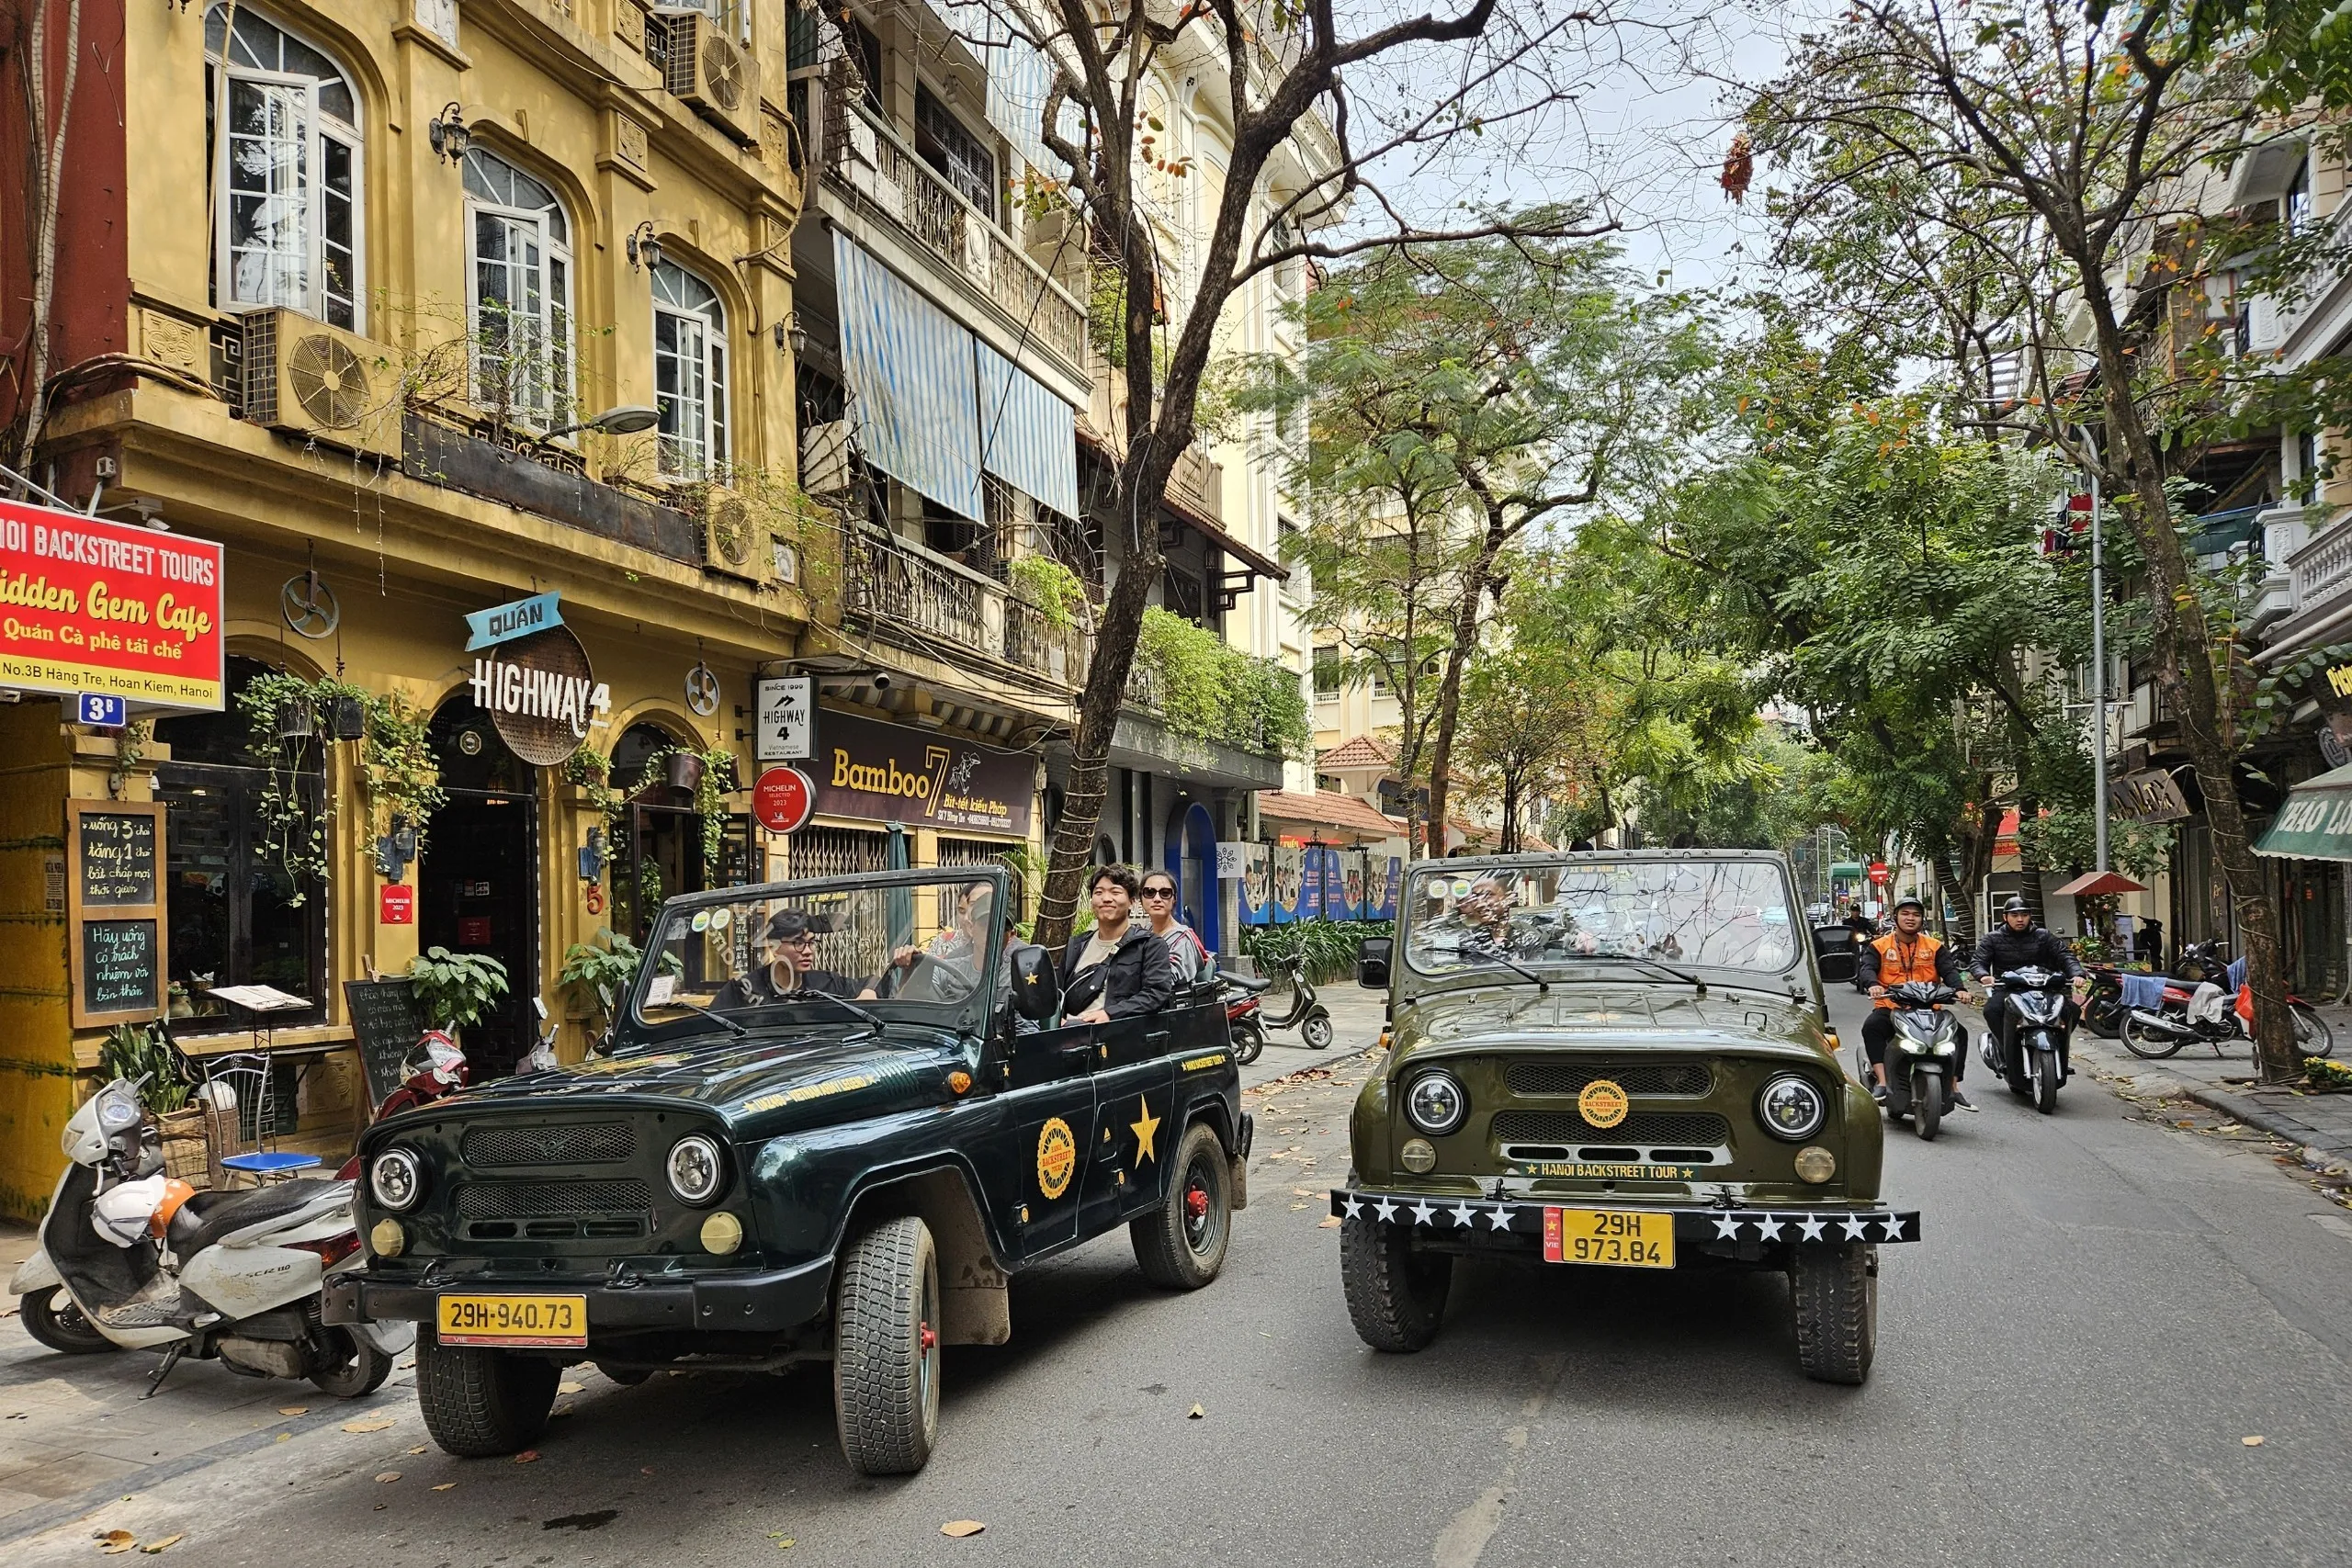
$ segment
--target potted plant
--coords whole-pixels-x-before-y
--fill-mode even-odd
[[[110,1077],[122,1077],[136,1085],[141,1106],[158,1131],[165,1163],[165,1174],[184,1179],[209,1169],[202,1108],[191,1104],[191,1087],[183,1075],[180,1062],[160,1030],[152,1024],[120,1023],[110,1028],[99,1052],[99,1070]]]
[[[671,750],[666,759],[666,780],[672,789],[691,795],[696,792],[705,775],[706,766],[702,756],[691,750],[681,749]]]
[[[307,694],[290,694],[279,698],[275,708],[276,737],[280,739],[293,739],[308,738],[313,734],[313,716],[311,705]]]
[[[361,739],[367,731],[368,705],[365,697],[347,694],[335,695],[331,701],[329,712],[329,737],[336,742]]]
[[[448,1031],[454,1038],[459,1031],[478,1021],[484,1012],[507,994],[510,983],[504,964],[485,954],[460,954],[436,944],[412,961],[408,973],[430,1026]]]

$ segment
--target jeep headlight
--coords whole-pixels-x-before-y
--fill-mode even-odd
[[[415,1155],[405,1148],[396,1147],[379,1155],[370,1165],[369,1182],[371,1193],[380,1206],[397,1212],[406,1212],[421,1200],[425,1187],[423,1166]]]
[[[694,1134],[680,1139],[670,1151],[665,1164],[669,1187],[680,1200],[690,1205],[699,1206],[710,1202],[718,1195],[725,1178],[725,1162],[716,1140],[707,1134]]]
[[[1826,1122],[1828,1107],[1823,1093],[1804,1077],[1784,1075],[1768,1081],[1756,1101],[1759,1118],[1765,1129],[1774,1136],[1792,1142],[1802,1142],[1815,1134]]]
[[[1416,1078],[1406,1090],[1406,1114],[1413,1125],[1423,1133],[1441,1136],[1456,1130],[1466,1117],[1468,1103],[1463,1086],[1449,1073],[1430,1070]]]

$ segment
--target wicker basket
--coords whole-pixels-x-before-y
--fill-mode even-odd
[[[203,1108],[191,1106],[182,1110],[155,1116],[164,1163],[164,1174],[202,1190],[213,1183]]]

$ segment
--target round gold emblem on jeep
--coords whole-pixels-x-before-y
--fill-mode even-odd
[[[1077,1161],[1075,1138],[1068,1123],[1059,1118],[1051,1118],[1042,1127],[1037,1150],[1037,1176],[1041,1195],[1047,1200],[1057,1200],[1069,1190]]]
[[[1615,1082],[1605,1079],[1596,1079],[1585,1087],[1578,1096],[1578,1109],[1584,1120],[1591,1126],[1601,1129],[1613,1128],[1625,1120],[1629,1110],[1629,1101],[1625,1091]]]

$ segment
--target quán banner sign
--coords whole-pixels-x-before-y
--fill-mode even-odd
[[[220,544],[11,502],[0,502],[0,687],[61,694],[96,693],[151,708],[220,710],[224,706],[223,553]]]

